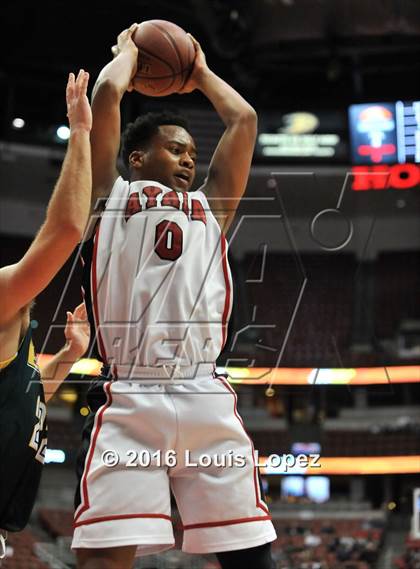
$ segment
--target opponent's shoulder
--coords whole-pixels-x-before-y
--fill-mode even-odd
[[[7,320],[0,323],[0,369],[6,367],[5,363],[10,364],[20,349],[30,326],[30,304],[21,309]]]
[[[0,332],[8,330],[15,327],[17,322],[22,319],[22,310],[26,307],[16,307],[12,301],[18,292],[17,287],[20,285],[16,278],[18,270],[18,263],[14,263],[0,268]]]

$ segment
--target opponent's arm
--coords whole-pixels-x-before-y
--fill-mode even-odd
[[[120,102],[125,92],[132,89],[131,81],[137,70],[137,64],[138,50],[131,38],[138,24],[133,24],[129,29],[125,30],[118,36],[117,45],[112,48],[114,59],[107,64],[101,71],[94,85],[92,99],[93,125],[91,136],[93,189],[92,188],[92,212],[96,209],[98,199],[108,197],[114,183],[118,176],[117,161],[120,144],[121,119],[120,114]]]
[[[90,327],[87,318],[86,309],[83,302],[75,308],[73,313],[67,311],[67,323],[64,332],[66,340],[65,346],[56,354],[51,359],[47,364],[40,364],[40,370],[44,388],[45,398],[47,403],[54,394],[63,381],[68,375],[74,363],[82,357],[88,348],[90,337]]]
[[[214,213],[222,213],[220,223],[222,230],[226,233],[233,219],[241,198],[245,191],[250,169],[257,132],[257,115],[254,109],[230,86],[208,68],[204,54],[198,42],[190,36],[194,44],[196,55],[192,75],[182,91],[183,94],[198,88],[210,101],[226,127],[211,160],[207,178],[202,189],[210,199],[209,202]]]
[[[89,135],[92,124],[92,116],[86,93],[89,75],[81,69],[76,80],[72,72],[69,76],[66,92],[67,112],[69,120],[70,134],[67,150],[59,178],[48,206],[45,221],[27,252],[19,262],[0,269],[0,326],[9,323],[21,308],[25,306],[45,288],[63,265],[83,235],[88,218],[91,193],[91,165]]]

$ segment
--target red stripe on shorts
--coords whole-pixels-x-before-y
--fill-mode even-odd
[[[155,514],[150,513],[146,514],[127,514],[115,515],[93,518],[74,523],[73,526],[75,528],[85,525],[104,522],[124,519],[143,518],[161,518],[167,520],[171,522],[172,520],[170,516],[163,514]]]
[[[258,516],[246,518],[242,518],[230,520],[226,520],[217,522],[201,523],[195,524],[191,524],[183,526],[183,530],[188,530],[209,527],[216,527],[246,523],[271,520],[270,514],[265,516]]]
[[[96,442],[102,425],[103,415],[105,411],[112,403],[112,396],[110,390],[111,382],[109,382],[104,384],[104,388],[106,392],[107,398],[106,402],[97,414],[96,419],[96,425],[93,437],[92,438],[84,471],[81,482],[81,495],[83,499],[83,502],[79,511],[75,515],[75,521],[90,507],[87,486],[87,478],[89,470],[90,469],[94,453]]]
[[[240,422],[245,434],[249,441],[251,445],[252,451],[252,458],[254,465],[253,473],[254,479],[254,487],[256,499],[256,507],[257,507],[264,511],[264,513],[269,514],[269,511],[266,505],[262,502],[260,500],[258,488],[257,471],[257,466],[255,463],[255,454],[254,445],[252,440],[249,436],[245,429],[244,424],[242,419],[239,415],[237,411],[237,396],[235,392],[231,387],[228,382],[224,380],[221,376],[216,376],[216,378],[223,383],[223,384],[234,397],[234,413],[237,418]]]

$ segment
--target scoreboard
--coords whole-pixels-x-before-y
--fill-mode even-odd
[[[352,163],[358,165],[373,164],[420,163],[420,101],[408,102],[399,101],[392,103],[357,104],[349,107],[350,146]]]
[[[345,109],[336,109],[302,110],[283,113],[274,111],[261,112],[259,116],[259,128],[253,163],[274,164],[350,164],[355,167],[374,168],[383,166],[382,173],[388,168],[399,167],[404,165],[415,170],[420,167],[420,101],[400,101],[354,104]]]

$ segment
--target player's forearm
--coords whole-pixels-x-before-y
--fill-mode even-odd
[[[82,237],[88,219],[90,207],[92,184],[90,143],[89,138],[89,131],[85,129],[78,129],[71,132],[66,154],[61,172],[47,210],[46,224],[59,232],[74,232],[79,239]]]
[[[256,113],[252,106],[234,89],[218,76],[207,68],[198,79],[198,89],[202,91],[205,96],[210,100],[225,126],[230,126],[234,123],[240,120],[244,120],[256,123],[257,119]]]
[[[124,51],[120,53],[102,69],[97,79],[93,89],[92,100],[104,89],[108,92],[116,95],[120,101],[129,86],[132,78],[135,74],[137,69],[137,59],[130,51]]]
[[[49,362],[43,365],[40,365],[40,370],[44,388],[46,402],[52,397],[59,387],[69,374],[74,363],[78,361],[83,354],[76,353],[66,344],[62,349],[53,356]]]

